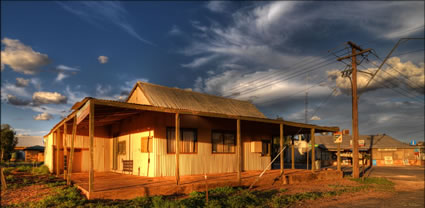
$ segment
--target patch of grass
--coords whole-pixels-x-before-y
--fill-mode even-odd
[[[27,166],[18,166],[16,169],[17,172],[26,172],[27,173],[31,172],[32,168],[33,167]]]
[[[66,187],[64,188],[57,188],[56,190],[56,194],[52,195],[51,195],[36,203],[32,203],[28,206],[33,207],[55,207],[59,208],[74,207],[82,206],[88,201],[84,198],[76,187]]]
[[[350,180],[358,182],[358,183],[370,186],[372,186],[378,190],[383,191],[394,191],[394,183],[386,178],[382,177],[368,177],[370,178],[366,178],[362,179],[363,178],[355,179],[350,179]]]
[[[50,174],[49,168],[45,165],[42,165],[42,166],[34,168],[33,173],[33,174],[38,175],[45,175]]]
[[[239,194],[236,194],[229,197],[228,196],[227,203],[228,207],[235,208],[254,207],[258,206],[260,201],[257,197],[257,196],[252,193],[252,192],[247,191],[243,191]]]

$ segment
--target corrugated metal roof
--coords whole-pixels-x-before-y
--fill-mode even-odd
[[[416,146],[411,146],[407,144],[403,143],[396,139],[388,135],[383,134],[381,135],[361,135],[359,136],[359,140],[364,140],[365,142],[365,146],[363,147],[359,147],[359,149],[382,148],[419,148]],[[315,139],[315,143],[320,145],[325,148],[330,149],[336,149],[338,145],[334,143],[334,139],[333,136],[316,136]],[[350,135],[343,135],[343,140],[341,144],[341,149],[350,149],[353,147],[351,146],[350,145],[350,141],[353,137]]]
[[[266,118],[253,104],[247,101],[232,99],[186,90],[176,88],[172,88],[143,82],[138,82],[139,87],[141,88],[144,94],[152,105],[158,107],[163,107],[177,109],[181,109],[205,112],[225,114],[227,115],[242,116],[262,118]]]
[[[41,136],[23,136],[19,135],[18,137],[17,135],[18,140],[17,147],[28,147],[32,146],[39,145],[43,146],[43,137]]]

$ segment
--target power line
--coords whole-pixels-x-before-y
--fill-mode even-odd
[[[315,116],[318,111],[323,105],[323,104],[327,103],[330,97],[332,97],[332,95],[336,92],[337,88],[336,86],[327,97],[323,100],[322,101],[317,107],[311,117],[312,119]]]
[[[270,80],[270,81],[266,83],[261,85],[254,88],[249,89],[249,88],[243,91],[236,95],[233,96],[236,96],[245,95],[259,90],[272,85],[278,82],[284,81],[295,78],[302,75],[319,69],[325,66],[327,66],[334,62],[331,60],[326,60],[324,61],[319,63],[319,65],[318,67],[316,63],[316,67],[308,70],[306,71],[300,71],[290,74],[289,76],[278,79]]]
[[[235,93],[231,93],[245,87],[249,84],[251,85],[260,83],[264,83],[270,80],[267,80],[271,78],[276,78],[275,74],[276,75],[280,74],[285,75],[285,74],[293,72],[293,70],[288,71],[289,69],[293,69],[303,67],[307,65],[312,66],[314,65],[316,61],[321,61],[319,60],[324,59],[330,55],[328,53],[328,55],[320,57],[309,58],[305,58],[301,61],[288,68],[286,71],[277,71],[270,74],[264,75],[266,76],[256,78],[251,80],[248,80],[236,87],[232,88],[226,91],[231,92],[230,95],[223,95],[226,97],[231,97]],[[338,53],[345,49],[341,49],[334,53]]]
[[[296,92],[287,96],[285,96],[285,100],[286,99],[293,97],[298,94],[302,93],[319,85],[328,78],[326,76],[325,78],[320,80],[319,82],[314,85],[311,86],[307,88]],[[264,104],[262,105],[270,103],[276,100],[277,99],[281,98],[279,97],[280,98],[273,99],[266,102],[261,103]]]

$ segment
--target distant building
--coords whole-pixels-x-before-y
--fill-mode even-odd
[[[25,161],[28,162],[43,162],[44,160],[44,146],[41,146],[38,145],[34,146],[28,147],[24,149],[25,155]]]
[[[18,138],[18,143],[15,147],[14,149],[15,151],[13,156],[12,157],[11,161],[33,161],[34,158],[33,153],[34,155],[36,150],[38,153],[42,147],[42,153],[44,154],[44,150],[43,137],[41,136],[17,136]],[[34,161],[44,161],[44,155],[41,157]],[[32,155],[28,157],[32,159],[26,159],[27,153],[26,155],[27,152]]]
[[[416,145],[414,146],[406,144],[388,135],[383,134],[381,135],[359,135],[359,149],[360,155],[365,154],[371,154],[372,162],[373,165],[382,166],[417,165],[424,165],[425,158],[423,154],[424,145],[420,146]],[[319,155],[318,158],[322,158],[323,162],[321,163],[326,163],[334,165],[336,164],[336,159],[337,145],[334,141],[333,136],[316,136],[316,144],[319,144],[318,149],[320,149],[317,154]],[[344,135],[341,145],[341,160],[343,165],[350,165],[352,160],[352,139],[351,135]],[[323,157],[319,157],[321,153]]]

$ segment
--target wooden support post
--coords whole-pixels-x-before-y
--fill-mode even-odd
[[[241,180],[242,162],[242,151],[241,134],[240,119],[237,119],[237,180],[240,186],[242,182]]]
[[[292,138],[291,151],[291,157],[292,167],[290,168],[295,169],[295,163],[294,158],[295,160],[295,155],[294,148],[295,150],[294,145],[294,141]]]
[[[337,143],[337,170],[340,171],[341,171],[341,164],[340,149],[340,143]]]
[[[59,137],[59,128],[55,131],[54,136],[56,143],[56,176],[59,176],[60,172],[60,160],[59,156],[60,154]]]
[[[92,103],[92,99],[89,104],[90,111],[89,114],[89,146],[90,159],[89,162],[89,199],[91,194],[94,190],[93,188],[94,182],[94,151],[93,147],[94,143],[94,106],[95,108],[93,101]]]
[[[280,148],[279,152],[282,151],[284,144],[284,136],[283,127],[283,123],[281,123],[280,126]],[[283,174],[284,170],[284,153],[283,151],[280,155],[280,173]]]
[[[175,135],[176,143],[175,141],[176,149],[175,153],[176,165],[175,173],[176,179],[176,184],[179,185],[180,178],[179,175],[179,155],[180,149],[179,151],[180,144],[179,146],[180,138],[180,117],[179,113],[176,113],[175,116]]]
[[[311,128],[311,144],[312,148],[311,159],[311,170],[314,172],[316,168],[315,165],[315,129],[313,128]]]
[[[74,145],[76,137],[77,125],[76,123],[77,119],[75,116],[73,120],[72,133],[71,149],[70,156],[68,166],[67,184],[68,185],[72,184],[71,183],[72,169],[73,164],[74,150]]]
[[[68,146],[67,141],[67,125],[65,121],[64,126],[63,142],[64,150],[64,180],[68,179],[67,178],[68,161],[69,158],[68,157],[67,144]]]

